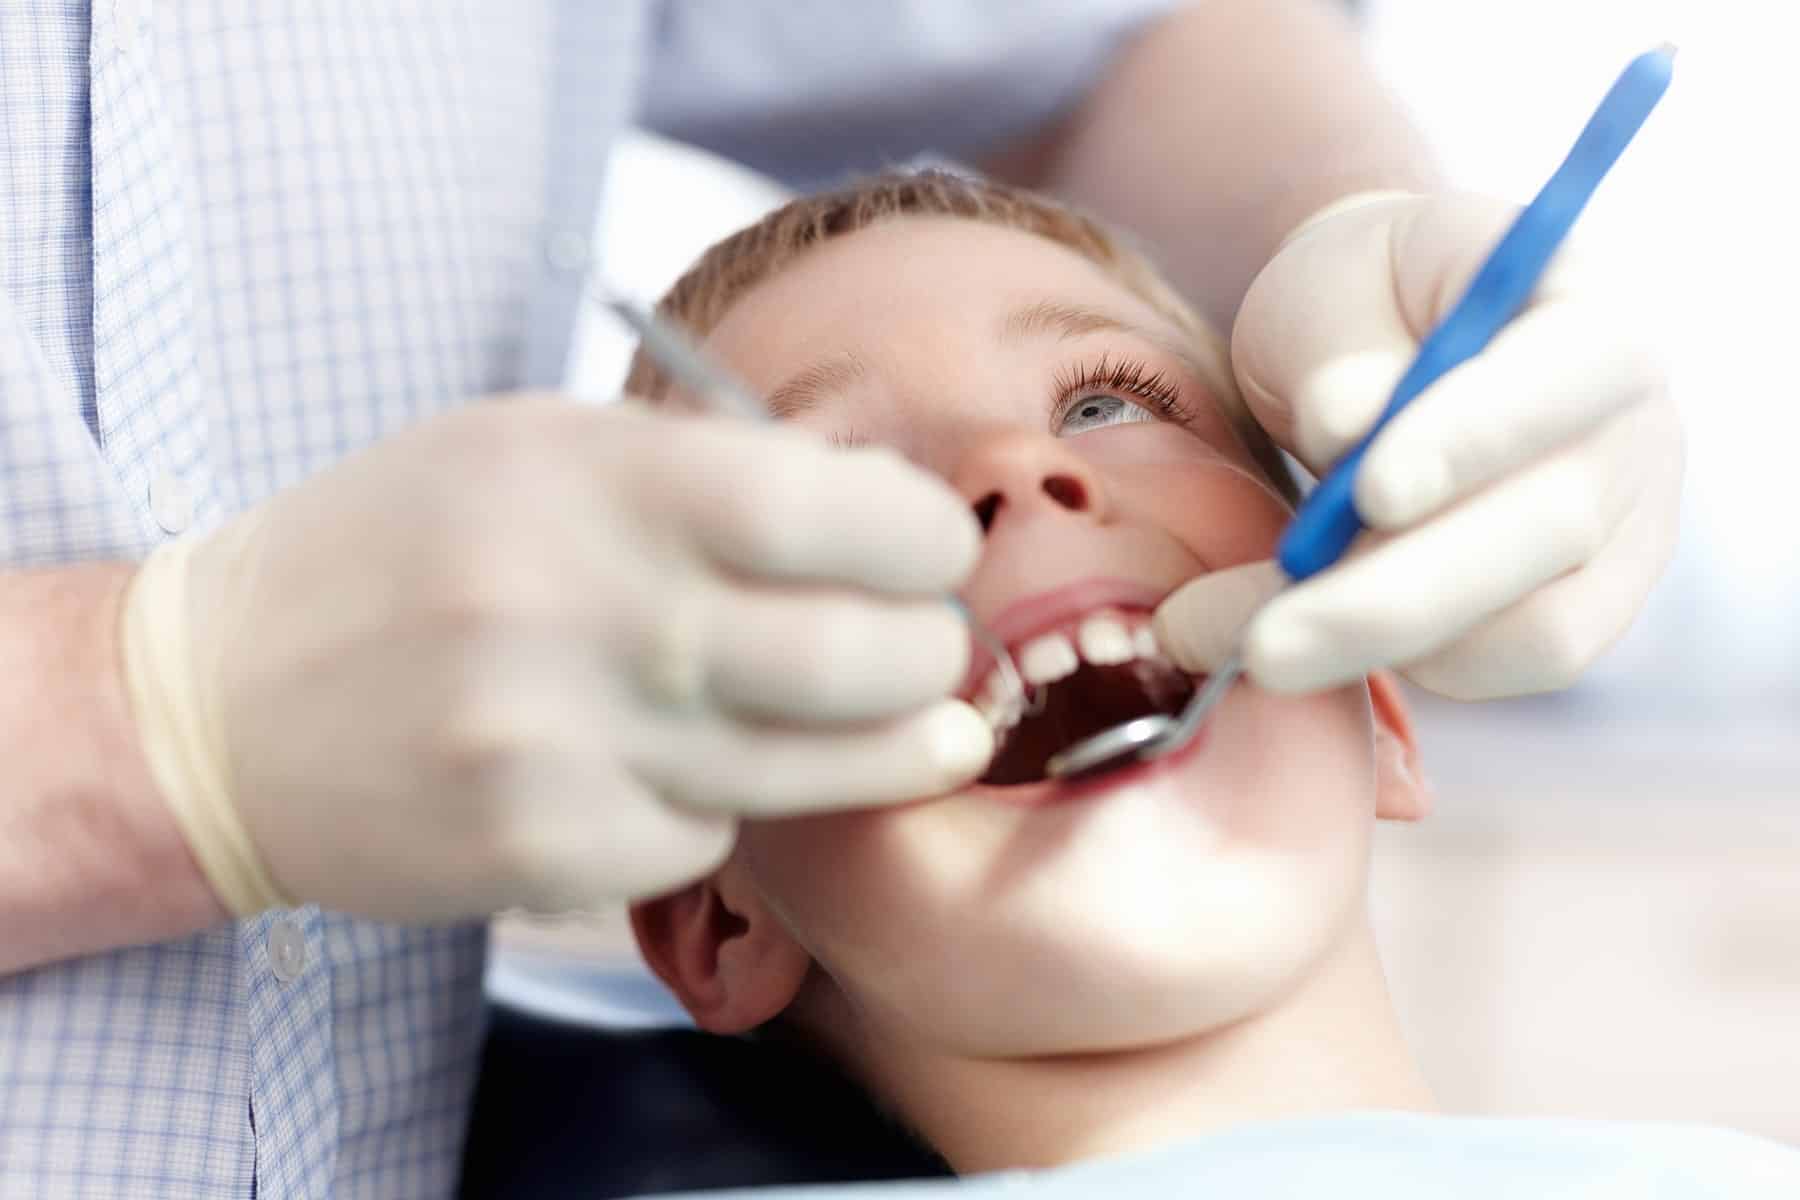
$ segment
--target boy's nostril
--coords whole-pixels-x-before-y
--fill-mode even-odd
[[[987,495],[973,505],[974,512],[984,532],[990,531],[1001,502],[1001,495],[996,492]]]
[[[1044,479],[1042,486],[1044,492],[1060,505],[1072,511],[1082,511],[1088,506],[1085,489],[1078,479],[1065,475],[1053,475]]]

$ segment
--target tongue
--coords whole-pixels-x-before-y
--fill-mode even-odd
[[[1048,686],[1041,711],[1027,716],[1005,736],[1002,746],[981,783],[999,786],[1035,782],[1044,778],[1044,766],[1052,755],[1079,740],[1113,726],[1152,713],[1174,714],[1194,692],[1193,679],[1174,667],[1141,658],[1125,664],[1101,666],[1083,663],[1074,674]]]

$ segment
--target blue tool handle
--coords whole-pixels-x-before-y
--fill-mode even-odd
[[[1370,445],[1392,419],[1441,376],[1482,351],[1523,306],[1591,195],[1666,91],[1672,73],[1673,47],[1663,47],[1639,56],[1628,65],[1601,102],[1560,167],[1509,228],[1453,308],[1427,338],[1370,430],[1329,472],[1304,501],[1277,547],[1277,561],[1291,580],[1301,581],[1337,562],[1364,526],[1354,504],[1354,478]]]

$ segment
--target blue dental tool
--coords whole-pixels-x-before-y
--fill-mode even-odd
[[[1277,561],[1291,582],[1300,582],[1337,563],[1364,525],[1354,506],[1354,478],[1370,446],[1390,421],[1441,376],[1480,352],[1524,305],[1588,200],[1667,90],[1676,48],[1667,42],[1628,64],[1601,102],[1559,168],[1501,238],[1460,299],[1424,342],[1372,427],[1305,499],[1277,546]],[[1062,778],[1084,775],[1159,757],[1186,745],[1243,670],[1241,645],[1175,718],[1156,713],[1104,730],[1062,750],[1046,763],[1047,775]]]

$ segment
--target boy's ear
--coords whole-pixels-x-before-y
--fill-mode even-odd
[[[1367,678],[1375,724],[1375,756],[1377,780],[1377,817],[1390,820],[1417,821],[1427,815],[1432,805],[1432,793],[1420,769],[1418,749],[1411,718],[1398,681],[1388,672],[1374,672]]]
[[[631,905],[630,920],[643,960],[680,1001],[699,1027],[713,1033],[734,1034],[750,1030],[782,1012],[797,994],[811,964],[810,956],[791,936],[751,884],[740,862],[733,858],[711,876],[677,892]]]

